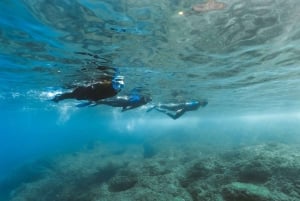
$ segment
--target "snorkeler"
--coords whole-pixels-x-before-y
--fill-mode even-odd
[[[122,112],[139,107],[148,103],[152,100],[150,96],[145,96],[137,94],[133,94],[135,95],[122,96],[118,96],[101,100],[97,101],[96,104],[101,104],[108,105],[114,107],[122,107]]]
[[[99,101],[99,100],[112,97],[118,94],[124,86],[124,81],[123,76],[116,76],[112,78],[114,79],[108,80],[110,79],[105,79],[98,82],[97,83],[86,86],[80,86],[75,89],[71,92],[64,93],[56,96],[52,99],[54,102],[58,102],[65,99],[73,99],[82,100],[95,101]]]
[[[175,120],[182,116],[185,112],[190,111],[194,111],[198,109],[200,107],[204,107],[209,103],[205,100],[200,101],[196,100],[193,100],[182,103],[178,103],[160,104],[156,105],[150,108],[147,112],[148,112],[154,109],[160,112],[162,112],[166,114],[170,117]]]

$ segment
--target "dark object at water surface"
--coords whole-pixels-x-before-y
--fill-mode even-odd
[[[226,4],[221,2],[217,2],[216,0],[208,0],[207,2],[194,5],[192,8],[194,11],[199,12],[207,12],[215,10],[221,10],[225,8],[226,6]]]

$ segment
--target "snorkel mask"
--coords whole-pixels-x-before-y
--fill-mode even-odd
[[[193,100],[186,102],[186,105],[189,106],[197,106],[199,103],[200,102],[196,100]]]
[[[186,102],[186,106],[198,107],[202,106],[203,107],[207,105],[209,103],[205,100],[201,100],[201,101],[196,100],[192,100],[188,102]]]
[[[124,76],[115,76],[112,81],[112,85],[115,90],[118,91],[119,91],[124,88]]]

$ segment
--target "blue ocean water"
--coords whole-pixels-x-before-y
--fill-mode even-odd
[[[0,181],[5,181],[0,186],[6,199],[9,192],[23,183],[22,178],[13,180],[11,176],[20,167],[44,157],[55,157],[67,153],[75,153],[95,147],[98,142],[105,144],[116,143],[120,146],[125,145],[142,145],[146,154],[152,155],[152,145],[148,147],[147,141],[162,143],[166,137],[174,138],[176,142],[185,143],[184,147],[195,140],[208,149],[225,151],[231,147],[249,146],[255,144],[274,143],[299,144],[300,96],[300,25],[300,3],[296,0],[270,0],[262,1],[224,0],[226,7],[222,10],[217,10],[201,13],[194,12],[191,7],[204,1],[190,0],[176,1],[164,0],[146,1],[132,0],[128,1],[106,0],[97,1],[91,0],[2,0],[0,4],[0,132]],[[152,96],[152,102],[136,109],[124,112],[119,108],[101,105],[93,107],[75,107],[83,101],[68,100],[57,103],[50,100],[57,94],[63,92],[68,88],[95,80],[99,75],[97,66],[113,66],[125,78],[125,86],[119,95],[124,95],[136,90]],[[192,100],[190,99],[204,99],[208,101],[208,105],[196,111],[188,112],[175,121],[162,113],[156,111],[146,112],[153,104]],[[172,145],[165,143],[165,149]]]

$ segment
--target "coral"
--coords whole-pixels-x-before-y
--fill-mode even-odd
[[[96,146],[91,149],[73,154],[67,154],[45,163],[35,164],[39,173],[42,169],[43,174],[30,174],[39,176],[31,179],[15,188],[11,193],[11,201],[96,201],[133,200],[146,201],[151,200],[204,201],[279,201],[300,200],[300,178],[299,174],[300,160],[299,147],[281,144],[264,144],[244,147],[218,153],[209,152],[204,148],[205,152],[199,147],[191,145],[185,149],[179,149],[180,144],[175,145],[171,143],[166,144],[162,143],[155,145],[155,157],[144,157],[145,146],[137,145],[131,145],[127,147],[122,147],[122,151],[115,155],[115,150],[120,150],[119,145],[114,149],[110,146]],[[151,151],[152,147],[145,148]],[[30,172],[35,169],[31,167]],[[24,168],[25,173],[29,171]]]

